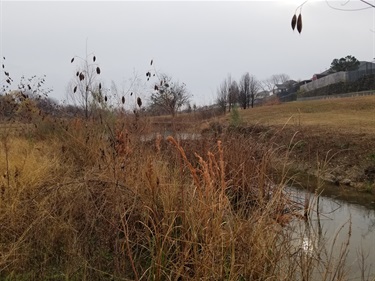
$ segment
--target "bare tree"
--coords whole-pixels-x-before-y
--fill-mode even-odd
[[[289,80],[290,80],[290,79],[289,75],[283,73],[281,74],[276,74],[271,76],[271,78],[274,84],[281,84]]]
[[[250,99],[247,100],[251,102],[248,105],[249,108],[250,104],[251,104],[252,109],[254,106],[254,102],[257,97],[258,93],[259,93],[260,85],[259,81],[257,80],[255,76],[251,75],[250,76],[249,85],[249,89]]]
[[[102,96],[102,85],[97,80],[97,76],[102,72],[96,62],[96,56],[92,54],[88,55],[86,51],[86,58],[81,58],[76,56],[71,59],[72,64],[76,58],[80,59],[82,61],[80,65],[76,68],[75,78],[71,82],[69,86],[68,96],[75,104],[80,105],[83,109],[85,113],[85,118],[88,118],[91,114],[92,109],[99,103],[101,103],[107,99]]]
[[[228,93],[229,89],[227,79],[224,79],[217,90],[217,97],[216,102],[223,114],[225,115],[228,104]]]
[[[239,84],[239,103],[241,104],[242,108],[246,109],[248,107],[254,107],[254,102],[257,97],[260,88],[260,84],[259,82],[254,75],[250,75],[249,73],[245,73],[241,78]]]
[[[154,91],[151,96],[151,107],[156,110],[170,114],[174,117],[180,108],[185,104],[189,102],[191,96],[188,92],[185,83],[180,84],[179,82],[172,82],[172,78],[165,74],[161,74],[159,83],[154,85]]]
[[[228,99],[229,113],[233,107],[234,107],[238,100],[239,93],[239,89],[238,84],[234,79],[233,81],[231,81],[228,93]],[[229,83],[229,80],[228,81]]]
[[[260,85],[260,86],[263,90],[271,92],[274,94],[275,93],[276,85],[281,84],[289,80],[291,80],[290,79],[289,75],[285,74],[274,74],[269,78],[265,80],[264,79]]]
[[[250,77],[249,73],[245,73],[241,78],[239,82],[239,102],[242,108],[245,109],[246,109],[249,103],[250,91]]]
[[[224,114],[226,113],[227,103],[227,87],[226,80],[224,80],[221,84],[217,90],[217,97],[216,102],[219,107],[221,112]]]

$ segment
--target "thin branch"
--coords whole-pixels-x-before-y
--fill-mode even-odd
[[[366,10],[368,9],[375,8],[375,5],[363,0],[359,0],[362,2],[370,6],[371,7],[367,7],[355,9],[347,9],[339,8],[332,6],[329,2],[329,0],[327,0],[325,1],[328,6],[332,9],[342,11],[350,11],[348,12],[359,11]],[[348,1],[344,4],[346,5],[349,1]]]
[[[309,1],[307,0],[304,2],[296,8],[295,13],[297,13],[297,11],[300,7],[301,10],[299,11],[301,12],[303,5],[307,2]]]
[[[375,5],[363,0],[359,0],[362,2],[372,7],[373,8],[375,8]]]

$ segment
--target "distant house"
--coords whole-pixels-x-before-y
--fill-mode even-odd
[[[333,73],[332,72],[329,68],[328,70],[323,71],[323,72],[318,74],[314,74],[311,80],[314,81],[318,79],[322,78]]]
[[[288,80],[280,84],[276,84],[275,94],[282,96],[288,93],[289,91],[297,82],[293,80]]]
[[[357,70],[358,71],[362,71],[371,72],[371,73],[375,72],[375,63],[371,62],[364,61],[360,61],[360,64]]]
[[[318,74],[314,74],[312,78],[312,82],[301,86],[302,90],[307,92],[313,90],[333,84],[341,82],[354,82],[363,77],[367,75],[375,74],[375,63],[371,62],[364,61],[360,61],[360,63],[357,70],[349,71],[332,72],[330,69]]]
[[[361,72],[365,74],[371,74],[375,73],[375,64],[374,62],[360,61],[360,63],[358,67],[358,69],[351,71],[346,71],[349,72],[353,72],[353,71],[357,72]],[[332,74],[336,73],[338,72],[334,72],[330,69],[328,69],[318,74],[314,74],[311,80],[314,81]]]
[[[297,93],[303,85],[310,83],[313,80],[310,79],[306,80],[298,81],[292,80],[288,80],[281,84],[277,84],[275,94],[279,97],[280,101],[285,102],[293,101],[297,99]]]

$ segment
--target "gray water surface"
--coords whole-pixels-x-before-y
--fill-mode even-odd
[[[351,203],[335,198],[324,196],[319,196],[319,207],[317,210],[317,196],[305,190],[290,188],[288,191],[292,197],[297,201],[304,202],[306,196],[310,196],[310,221],[307,223],[298,222],[297,226],[303,235],[299,237],[302,250],[311,254],[319,253],[319,257],[326,258],[333,256],[336,262],[339,257],[347,242],[349,242],[347,254],[345,263],[348,268],[347,276],[349,280],[375,280],[375,210],[358,204]]]

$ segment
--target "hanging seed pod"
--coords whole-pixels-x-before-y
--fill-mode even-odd
[[[5,67],[3,63],[2,66],[3,70]]]
[[[80,81],[84,80],[84,76],[83,73],[80,73],[79,77]]]
[[[9,72],[4,71],[4,74],[9,77]]]
[[[104,97],[105,102],[107,102],[107,96]]]
[[[150,65],[154,64],[153,63],[153,60],[151,60]]]
[[[99,73],[101,72],[99,67],[97,67],[96,70],[97,74],[101,74]]]
[[[99,85],[99,90],[101,90],[101,86],[102,87],[100,82]]]
[[[132,97],[133,93],[132,91],[130,95],[131,95]]]
[[[125,98],[126,97],[122,96],[122,104],[126,103],[125,102]]]
[[[97,61],[96,60],[96,56],[94,54],[93,58],[93,62]]]
[[[73,92],[75,93],[77,89],[77,86],[75,86]]]
[[[8,79],[5,81],[9,84],[11,84],[10,80]]]
[[[79,72],[77,70],[76,74],[77,78],[79,76]]]
[[[137,98],[137,103],[140,108],[142,104],[142,101],[140,97]]]
[[[300,13],[297,20],[297,29],[300,34],[302,30],[302,16]]]
[[[89,89],[89,86],[87,84],[86,89],[86,93]]]
[[[75,62],[74,61],[74,56],[71,60],[71,63]]]
[[[29,90],[31,90],[31,86],[29,85],[27,85]]]
[[[158,86],[156,84],[154,87],[155,92],[156,91],[158,91]]]
[[[293,30],[294,30],[296,25],[297,19],[297,17],[295,13],[294,16],[293,15],[291,23],[292,29]]]

